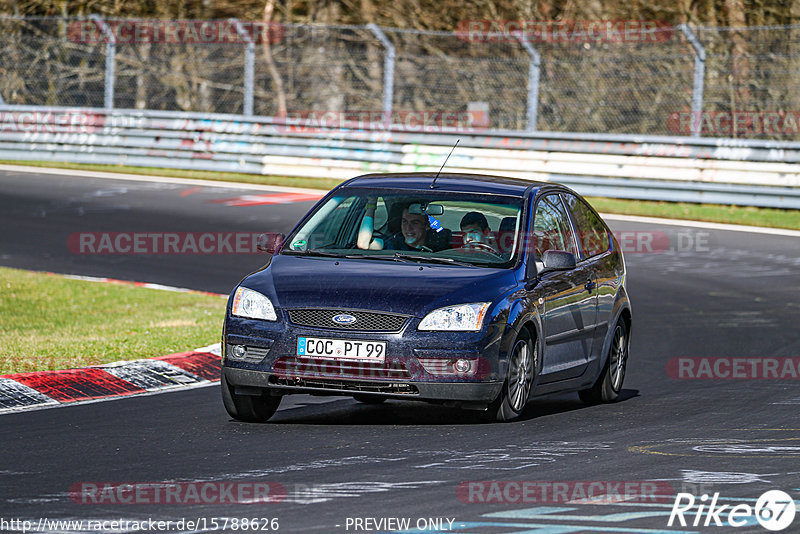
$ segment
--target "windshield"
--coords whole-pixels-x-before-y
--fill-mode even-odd
[[[522,198],[488,195],[433,192],[407,193],[379,193],[375,191],[343,191],[341,196],[332,197],[320,206],[314,212],[298,230],[288,237],[283,253],[315,256],[330,256],[390,261],[462,265],[480,267],[508,268],[515,264],[518,256]]]

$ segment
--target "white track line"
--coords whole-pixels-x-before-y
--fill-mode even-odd
[[[228,298],[228,295],[186,288],[153,283],[115,279],[104,277],[98,277],[82,275],[78,275],[55,273],[50,273],[53,275],[73,280],[120,285],[174,292],[196,294],[211,296],[216,296]],[[42,272],[40,271],[31,271],[34,272]]]
[[[306,193],[324,193],[325,190],[254,184],[193,179],[140,175],[107,172],[10,165],[0,165],[0,171],[33,173],[117,180],[123,180],[154,183],[161,183],[246,190],[253,190]],[[609,214],[601,214],[604,218],[622,221],[690,227],[719,230],[754,233],[795,237],[800,237],[800,231],[741,225],[714,223],[688,220]]]
[[[0,165],[0,171],[46,174],[65,176],[76,176],[90,178],[133,181],[155,183],[161,183],[233,189],[270,191],[277,192],[312,193],[323,195],[327,192],[323,189],[315,189],[290,187],[210,180],[128,174],[122,173],[66,169],[10,165]]]
[[[744,232],[784,236],[795,237],[800,237],[800,231],[787,229],[716,223],[699,221],[650,217],[600,213],[604,219],[651,224],[657,224],[699,228],[728,231]]]

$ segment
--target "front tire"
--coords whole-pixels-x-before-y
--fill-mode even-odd
[[[268,421],[277,410],[283,397],[279,396],[270,396],[264,392],[261,396],[245,395],[236,394],[233,387],[228,383],[223,370],[221,377],[221,387],[223,403],[228,414],[233,418],[239,421],[247,422],[262,423]]]
[[[494,421],[505,422],[518,418],[524,409],[533,388],[534,382],[538,375],[539,363],[538,351],[528,331],[523,327],[514,342],[509,358],[507,376],[499,397],[488,406],[488,417]]]
[[[629,342],[628,329],[624,320],[620,319],[615,328],[604,368],[594,385],[590,388],[579,392],[580,399],[587,404],[594,404],[615,402],[618,398],[624,380],[629,350]]]

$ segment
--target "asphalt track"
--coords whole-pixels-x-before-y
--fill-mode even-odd
[[[800,239],[729,231],[609,221],[615,230],[667,236],[667,246],[654,252],[627,252],[628,284],[634,311],[631,357],[621,403],[586,408],[575,394],[543,399],[529,405],[520,421],[508,424],[482,424],[471,413],[395,400],[379,406],[362,405],[348,398],[289,396],[269,425],[244,424],[232,421],[222,407],[218,386],[0,416],[0,530],[21,531],[3,520],[178,520],[228,518],[227,532],[242,532],[233,527],[232,518],[278,518],[279,532],[375,532],[396,530],[396,524],[356,523],[354,518],[410,518],[413,533],[418,520],[443,519],[443,528],[433,532],[509,534],[523,532],[767,532],[751,518],[748,527],[667,526],[674,494],[681,490],[698,495],[719,492],[719,503],[752,505],[765,490],[780,489],[800,500],[800,380],[688,380],[671,378],[667,373],[668,360],[679,357],[800,357]],[[77,232],[288,231],[311,202],[233,207],[217,201],[241,196],[242,190],[0,172],[0,265],[22,268],[155,282],[226,294],[245,273],[257,268],[264,258],[257,255],[75,255],[67,246],[69,236]],[[193,481],[281,484],[287,493],[281,503],[258,504],[105,504],[73,503],[68,492],[75,484],[86,482],[190,482]],[[457,488],[470,481],[576,482],[659,481],[673,490],[660,502],[519,502],[519,494],[494,495],[494,502],[471,502]],[[80,528],[50,525],[49,532],[94,532],[86,522]],[[479,501],[490,494],[475,491],[471,501]],[[797,532],[800,515],[786,532]]]

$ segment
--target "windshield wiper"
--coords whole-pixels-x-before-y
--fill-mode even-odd
[[[436,263],[472,267],[477,267],[474,264],[457,260],[450,258],[425,256],[396,252],[392,255],[352,254],[343,254],[319,250],[293,251],[284,251],[285,254],[304,256],[310,256],[355,259],[371,259],[386,260],[400,262],[421,262]]]
[[[407,263],[413,263],[420,261],[442,262],[442,263],[472,266],[471,264],[460,262],[447,258],[429,258],[429,257],[404,254],[396,251],[393,255],[349,255],[345,257],[349,258],[364,259],[383,260]]]
[[[394,256],[395,258],[419,261],[425,262],[438,263],[463,266],[474,267],[476,266],[470,263],[457,260],[451,258],[441,257],[423,256],[401,253],[403,252],[395,252]]]
[[[412,260],[385,255],[348,254],[337,253],[319,250],[295,251],[285,251],[284,253],[293,255],[304,256],[330,257],[333,258],[356,259],[378,259],[394,261],[408,262]]]
[[[295,251],[290,250],[288,251],[284,251],[284,253],[293,255],[308,256],[328,257],[343,258],[348,257],[343,254],[317,250]]]
[[[365,254],[363,255],[353,255],[347,256],[347,258],[362,259],[372,259],[393,261],[406,263],[411,261],[410,259],[399,257],[396,255],[375,255],[371,254],[367,255]]]

